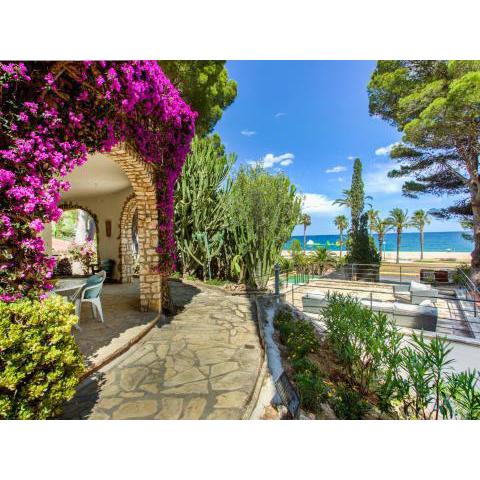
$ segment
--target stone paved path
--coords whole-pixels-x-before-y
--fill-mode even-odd
[[[215,290],[200,288],[171,281],[173,304],[184,309],[173,316],[169,324],[154,328],[143,341],[110,367],[94,376],[90,382],[80,388],[75,397],[67,404],[62,418],[117,419],[239,419],[243,417],[254,389],[263,355],[258,337],[254,304],[247,297],[231,296]]]

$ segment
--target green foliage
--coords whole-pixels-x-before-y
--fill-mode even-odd
[[[158,62],[164,72],[180,92],[182,97],[199,115],[195,123],[197,135],[203,136],[212,131],[215,125],[220,119],[225,109],[235,101],[237,93],[237,83],[228,77],[228,72],[225,66],[226,61],[212,60],[162,60]]]
[[[274,264],[280,253],[283,245],[290,237],[292,231],[298,220],[301,204],[301,200],[296,193],[296,189],[287,177],[282,173],[271,175],[259,166],[249,167],[242,166],[235,179],[228,199],[229,219],[229,227],[232,233],[236,253],[241,257],[244,268],[246,285],[256,288],[264,288],[269,280]]]
[[[404,195],[416,198],[419,194],[450,195],[461,198],[452,205],[435,212],[443,217],[472,215],[472,200],[478,188],[468,190],[470,180],[478,185],[478,157],[480,150],[478,131],[478,120],[480,108],[480,61],[449,61],[445,60],[431,61],[405,60],[400,61],[379,61],[368,85],[370,114],[379,116],[398,128],[403,134],[402,143],[392,150],[391,156],[399,161],[400,167],[389,174],[393,177],[410,177],[403,187]]]
[[[295,373],[294,378],[298,391],[302,407],[307,410],[318,414],[321,410],[321,405],[327,398],[329,389],[323,380],[315,370],[305,370],[304,371]]]
[[[378,252],[373,238],[369,235],[367,226],[368,218],[367,214],[365,213],[361,215],[356,229],[351,232],[348,245],[349,250],[346,256],[347,263],[355,264],[380,264],[381,258]]]
[[[405,229],[412,225],[408,216],[408,210],[403,210],[399,208],[393,208],[390,212],[387,222],[396,230],[397,238],[396,263],[399,263],[399,259],[401,242],[401,237],[404,229]]]
[[[452,409],[452,414],[462,419],[475,420],[480,420],[480,391],[477,387],[480,381],[479,373],[475,370],[472,371],[468,371],[450,375],[447,390],[451,398],[450,405]]]
[[[358,384],[361,392],[366,393],[372,389],[376,389],[382,383],[381,379],[389,372],[393,364],[397,362],[396,356],[402,337],[393,321],[387,318],[384,313],[376,312],[364,307],[357,299],[339,294],[332,294],[322,313],[327,329],[326,337],[331,345],[339,360],[345,367],[350,382]]]
[[[314,252],[314,253],[309,259],[309,264],[314,267],[314,271],[322,276],[326,269],[330,268],[335,266],[337,262],[336,257],[331,251],[324,247],[318,247]]]
[[[0,419],[45,419],[58,414],[64,402],[72,398],[84,368],[81,355],[70,330],[77,321],[72,304],[57,296],[52,296],[41,302],[24,299],[13,303],[0,302]]]
[[[360,218],[363,213],[365,204],[364,184],[362,177],[362,162],[357,158],[354,162],[352,180],[350,191],[350,202],[351,218],[352,234],[355,234],[360,222]]]
[[[286,310],[279,311],[275,318],[274,323],[279,332],[281,342],[286,345],[289,358],[293,361],[301,359],[310,353],[316,352],[319,347],[319,342],[314,329],[311,323],[304,321],[299,321],[295,320],[290,312]]]
[[[212,259],[216,260],[217,273],[221,269],[220,275],[228,275],[230,266],[226,257],[225,249],[229,240],[228,235],[227,200],[231,187],[229,175],[236,158],[233,154],[228,156],[223,153],[223,148],[211,137],[201,139],[197,137],[191,142],[191,151],[186,160],[182,174],[177,181],[175,189],[175,228],[177,247],[179,251],[184,274],[191,274],[199,270],[204,278],[211,278]]]
[[[337,387],[333,400],[331,401],[334,412],[339,419],[358,420],[362,419],[369,410],[370,406],[363,398],[361,394],[347,385],[342,384]]]
[[[79,209],[71,209],[63,212],[58,221],[52,223],[52,237],[64,240],[71,240],[75,238],[75,234],[78,217]]]
[[[377,233],[378,237],[379,250],[379,254],[380,260],[382,257],[383,244],[385,236],[393,227],[390,223],[388,219],[381,219],[378,215],[374,222],[373,226],[373,230]]]
[[[390,412],[395,404],[400,403],[402,415],[406,418],[425,419],[455,418],[464,419],[480,419],[480,391],[478,387],[479,376],[477,371],[469,372],[453,373],[451,354],[452,348],[449,342],[439,336],[426,340],[422,333],[418,335],[414,333],[411,340],[406,346],[402,345],[403,336],[393,322],[381,313],[375,313],[360,304],[358,300],[347,296],[336,294],[330,297],[328,305],[323,310],[323,316],[327,329],[326,336],[338,359],[345,369],[349,385],[358,387],[358,393],[363,395],[376,394],[380,409],[385,412]],[[337,416],[345,415],[339,406],[340,411],[336,411]]]

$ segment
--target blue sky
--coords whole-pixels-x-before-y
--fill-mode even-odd
[[[400,140],[401,134],[383,120],[369,116],[366,87],[375,65],[375,61],[232,61],[227,63],[228,74],[238,82],[238,95],[235,101],[224,113],[216,128],[226,146],[227,151],[236,153],[240,163],[260,161],[272,172],[279,169],[284,170],[305,198],[304,208],[313,218],[308,234],[325,234],[336,233],[333,223],[334,216],[349,212],[331,204],[350,184],[354,157],[359,157],[363,164],[363,176],[367,194],[373,196],[373,207],[381,211],[381,216],[388,216],[389,210],[395,207],[407,208],[410,213],[417,209],[440,208],[445,202],[444,198],[424,196],[414,200],[401,196],[402,179],[388,179],[386,173],[396,164],[388,157],[388,147]],[[441,231],[462,230],[456,221],[433,220],[427,231]],[[292,234],[300,234],[303,227],[297,226]]]

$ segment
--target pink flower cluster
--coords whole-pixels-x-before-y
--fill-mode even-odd
[[[184,101],[155,61],[132,61],[128,62],[50,62],[0,63],[0,220],[0,300],[10,301],[23,296],[40,297],[52,287],[49,281],[54,261],[45,255],[43,242],[38,236],[44,224],[58,219],[61,214],[58,204],[61,191],[69,188],[68,183],[62,180],[72,170],[86,161],[88,153],[109,151],[120,142],[129,142],[147,162],[158,165],[159,252],[160,256],[159,271],[166,274],[175,266],[175,248],[173,224],[173,192],[176,179],[180,173],[193,136],[196,115]]]

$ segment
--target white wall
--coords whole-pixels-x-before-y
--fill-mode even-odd
[[[123,206],[126,200],[133,192],[132,188],[128,187],[120,191],[101,196],[78,198],[71,198],[71,195],[66,202],[86,208],[97,216],[98,222],[99,256],[101,260],[112,259],[116,262],[114,277],[119,278],[119,272],[118,268],[119,264],[120,224],[120,218]],[[51,235],[52,237],[51,224],[42,233],[47,248],[47,252],[51,254]],[[106,220],[111,220],[111,236],[107,238],[106,231]],[[64,203],[61,199],[60,203]]]

